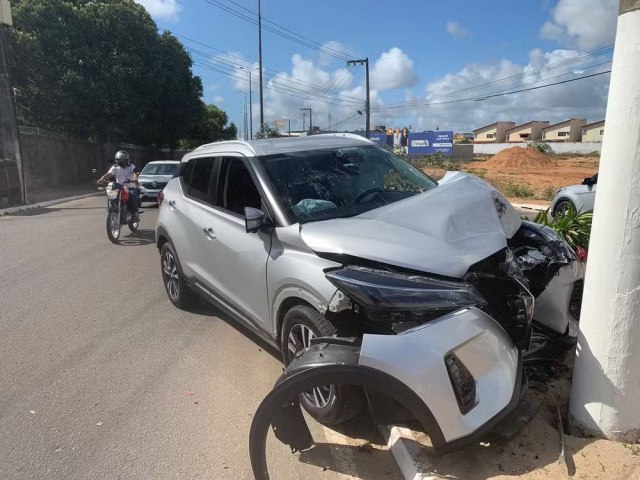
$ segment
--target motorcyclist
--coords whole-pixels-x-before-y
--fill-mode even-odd
[[[135,165],[130,162],[130,156],[127,151],[119,150],[114,157],[115,162],[105,175],[102,176],[97,182],[98,185],[103,186],[109,181],[114,180],[119,184],[128,189],[129,195],[128,207],[132,217],[133,222],[139,221],[139,215],[138,211],[139,203],[139,191],[137,187],[138,181],[138,171]]]

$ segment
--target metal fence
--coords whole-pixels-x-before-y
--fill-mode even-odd
[[[53,132],[39,127],[34,127],[21,125],[17,127],[19,133],[25,135],[34,135],[47,137],[54,138],[67,138],[67,136],[61,133],[57,132]]]

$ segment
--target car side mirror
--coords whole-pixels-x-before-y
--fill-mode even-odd
[[[244,212],[246,232],[249,233],[255,233],[266,223],[266,219],[265,215],[262,210],[250,207],[245,207]]]
[[[593,182],[592,177],[586,177],[588,178],[584,178],[583,182],[582,180],[582,185],[586,185],[589,186],[593,185]]]

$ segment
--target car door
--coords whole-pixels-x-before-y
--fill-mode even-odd
[[[270,322],[266,278],[266,267],[271,245],[271,233],[269,229],[255,233],[247,233],[245,229],[244,214],[244,207],[262,208],[262,199],[255,182],[249,170],[250,166],[243,156],[225,156],[218,159],[212,185],[212,190],[215,196],[211,205],[201,206],[208,214],[194,216],[198,223],[195,229],[199,231],[200,244],[198,254],[200,264],[198,268],[214,295],[243,315],[256,326],[265,331],[270,332]]]

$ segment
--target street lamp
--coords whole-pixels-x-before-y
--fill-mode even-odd
[[[249,139],[248,135],[247,114],[247,96],[245,91],[241,90],[237,90],[238,93],[240,93],[244,94],[244,122],[243,126],[244,130],[244,139],[247,140]]]
[[[239,69],[248,71],[249,77],[249,123],[250,135],[250,139],[253,139],[253,135],[252,112],[252,74],[256,67],[250,68],[240,66]]]

